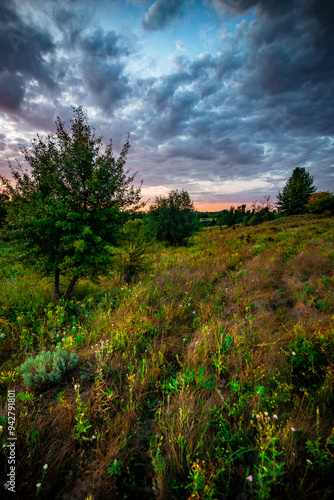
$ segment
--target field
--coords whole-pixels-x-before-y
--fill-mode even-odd
[[[144,269],[131,284],[126,284],[120,269],[95,283],[87,281],[79,282],[70,301],[66,303],[53,301],[51,280],[36,276],[13,259],[9,243],[0,240],[0,336],[1,444],[0,467],[2,471],[1,498],[13,498],[8,482],[10,449],[8,445],[8,390],[15,391],[15,471],[15,490],[17,498],[64,499],[203,499],[333,499],[334,423],[334,237],[333,218],[306,215],[285,217],[253,227],[205,228],[191,238],[188,246],[176,248],[154,244],[146,255]]]

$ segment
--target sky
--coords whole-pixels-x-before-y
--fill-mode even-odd
[[[198,210],[216,210],[261,200],[270,195],[273,203],[296,167],[304,167],[313,177],[318,191],[334,191],[334,3],[327,0],[5,0],[0,0],[0,174],[10,177],[7,159],[14,163],[21,159],[19,144],[27,146],[37,134],[45,136],[54,129],[57,115],[69,126],[73,114],[72,107],[84,106],[90,123],[107,143],[111,137],[117,154],[130,134],[131,148],[126,162],[131,172],[138,171],[137,181],[143,180],[142,198],[153,202],[156,195],[164,195],[175,189],[186,189]]]

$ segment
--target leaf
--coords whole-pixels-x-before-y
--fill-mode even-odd
[[[214,388],[216,387],[216,383],[212,382],[204,382],[202,385],[203,388]]]

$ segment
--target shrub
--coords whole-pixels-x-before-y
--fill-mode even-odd
[[[149,243],[145,239],[143,228],[144,222],[138,218],[134,220],[129,220],[123,227],[121,234],[121,245],[118,250],[120,267],[124,272],[126,282],[130,283],[135,276],[144,268],[144,259],[149,247]]]
[[[319,192],[312,195],[307,206],[307,209],[309,213],[319,214],[328,211],[334,214],[334,194],[328,192]]]
[[[64,374],[75,368],[79,361],[79,356],[74,353],[70,353],[60,347],[58,347],[51,351],[43,351],[34,358],[30,357],[21,365],[20,370],[25,385],[36,387],[48,384],[56,384],[60,382]]]

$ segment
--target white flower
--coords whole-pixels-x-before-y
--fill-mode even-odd
[[[44,470],[47,470],[48,468],[48,464],[45,464],[43,467]]]
[[[37,483],[36,486],[38,488],[42,487],[41,486],[41,483]]]
[[[273,418],[276,420],[278,420],[278,416],[275,414],[274,413]]]
[[[297,430],[293,427],[291,427],[291,431],[294,432]]]
[[[296,355],[296,354],[293,350],[291,354],[294,356]]]
[[[312,465],[312,461],[308,459],[307,458],[307,463],[310,465]]]
[[[97,439],[95,435],[93,435],[91,439],[93,440]]]

